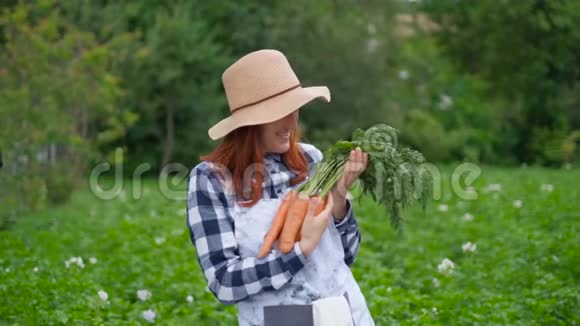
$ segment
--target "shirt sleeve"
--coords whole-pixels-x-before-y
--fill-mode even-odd
[[[350,267],[358,255],[361,239],[361,234],[355,217],[353,211],[352,204],[351,200],[347,199],[347,212],[344,218],[340,221],[333,217],[336,227],[340,234],[345,256],[344,261]]]
[[[235,238],[233,219],[228,209],[228,204],[221,183],[209,169],[196,168],[191,171],[188,184],[187,209],[187,225],[189,229],[191,241],[196,249],[197,258],[208,283],[208,287],[218,300],[225,304],[232,304],[265,290],[278,289],[291,280],[296,273],[304,267],[308,259],[301,251],[297,242],[289,253],[284,254],[277,250],[273,251],[267,256],[261,259],[253,257],[241,258],[237,242]]]

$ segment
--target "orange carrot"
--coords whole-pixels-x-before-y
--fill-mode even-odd
[[[288,211],[288,215],[285,222],[279,239],[278,240],[278,248],[281,252],[286,253],[290,252],[294,244],[297,234],[300,230],[308,209],[310,197],[302,194],[299,194],[294,201]]]
[[[294,200],[296,196],[296,192],[292,190],[286,195],[275,216],[272,222],[269,230],[264,239],[264,242],[258,254],[258,258],[262,258],[266,256],[271,249],[272,246],[282,230],[282,228],[285,224],[285,222],[289,208]]]
[[[325,208],[328,197],[326,197],[321,201],[319,202],[317,207],[314,213],[314,216],[316,216],[320,214],[324,209]],[[301,240],[301,235],[302,225],[301,225],[299,230],[297,233],[295,241],[298,242]],[[319,200],[320,196],[318,195],[314,195],[313,198],[318,198]]]
[[[328,198],[328,196],[325,196],[320,202],[319,200],[318,206],[315,211],[314,214],[314,216],[316,216],[320,214],[324,209],[326,205]],[[320,198],[319,195],[317,195],[314,197]]]

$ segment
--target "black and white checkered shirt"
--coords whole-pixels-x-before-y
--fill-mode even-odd
[[[210,163],[202,162],[193,168],[189,176],[187,204],[187,224],[192,242],[196,249],[198,261],[208,282],[208,287],[221,303],[232,304],[265,290],[276,290],[291,280],[294,275],[308,263],[308,258],[301,251],[297,242],[287,255],[275,250],[262,259],[253,257],[241,258],[235,236],[234,214],[235,192],[226,189]],[[290,187],[290,182],[296,175],[285,166],[279,154],[269,153],[265,156],[264,163],[266,171],[263,186],[263,198],[277,198]],[[353,213],[351,200],[347,200],[347,214],[342,221],[335,220],[336,226],[340,234],[345,255],[345,263],[350,266],[357,256],[361,238],[358,226]],[[323,153],[311,144],[298,143],[308,161],[311,175],[315,163],[322,161]]]

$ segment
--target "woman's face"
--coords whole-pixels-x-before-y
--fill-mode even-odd
[[[266,153],[267,152],[282,154],[288,151],[290,147],[290,136],[297,128],[298,124],[299,110],[297,110],[283,118],[273,122],[261,125],[261,140]]]

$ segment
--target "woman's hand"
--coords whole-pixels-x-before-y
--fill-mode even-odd
[[[332,210],[334,205],[332,196],[329,196],[324,209],[320,214],[313,216],[319,204],[323,204],[321,200],[315,197],[310,199],[309,208],[301,229],[301,239],[299,243],[300,248],[305,256],[309,256],[314,250],[318,244],[322,235],[328,226],[331,217]]]
[[[360,147],[355,148],[357,149],[351,151],[350,156],[344,167],[344,171],[341,177],[335,186],[331,191],[332,197],[334,197],[335,206],[333,212],[334,217],[341,220],[346,214],[346,195],[348,190],[354,183],[357,179],[366,169],[368,165],[368,154],[361,151]]]

